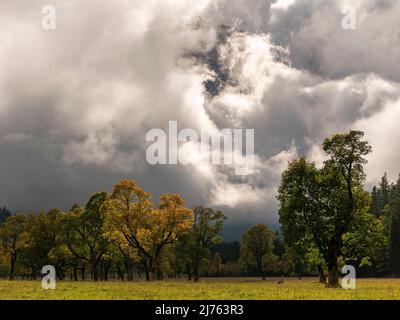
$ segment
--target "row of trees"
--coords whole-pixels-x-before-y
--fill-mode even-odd
[[[3,267],[8,270],[10,280],[14,279],[17,269],[19,275],[35,278],[40,275],[42,266],[49,264],[54,266],[59,278],[64,278],[69,271],[74,279],[84,279],[89,275],[94,280],[107,280],[110,274],[115,274],[122,279],[126,276],[131,281],[135,269],[139,275],[144,274],[145,280],[161,279],[165,273],[181,273],[186,272],[198,280],[200,260],[210,252],[209,248],[220,241],[218,234],[226,217],[221,212],[199,207],[192,211],[184,206],[184,200],[176,194],[165,194],[161,196],[157,206],[151,201],[151,194],[143,190],[133,180],[124,180],[116,184],[112,193],[101,192],[94,194],[83,208],[75,204],[67,213],[57,209],[30,216],[22,214],[12,215],[8,213],[1,221],[0,232],[0,256]]]
[[[11,281],[17,276],[34,279],[41,276],[42,267],[49,264],[55,266],[57,278],[62,279],[69,275],[73,279],[109,280],[110,275],[114,278],[133,280],[135,273],[149,281],[155,279],[162,280],[165,276],[172,277],[187,276],[189,280],[198,281],[200,274],[219,276],[225,274],[237,275],[247,271],[252,272],[265,278],[266,272],[271,271],[279,258],[274,253],[275,234],[262,224],[253,226],[244,234],[242,243],[221,243],[222,239],[219,235],[226,217],[221,211],[200,207],[191,210],[185,207],[183,199],[176,195],[165,194],[161,196],[157,207],[150,199],[151,195],[143,190],[133,180],[123,180],[115,186],[112,193],[100,192],[93,195],[83,208],[75,204],[68,212],[55,209],[35,215],[13,214],[5,208],[0,213],[0,254],[2,270],[7,272]]]

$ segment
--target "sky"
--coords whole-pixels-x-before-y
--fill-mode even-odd
[[[366,167],[366,188],[372,188],[386,171],[390,179],[395,180],[400,172],[400,125],[400,2],[395,0],[124,0],[1,0],[0,9],[0,203],[17,212],[36,212],[56,207],[67,210],[75,203],[84,204],[90,195],[98,191],[111,191],[114,184],[125,178],[133,179],[156,198],[163,192],[178,193],[184,197],[189,208],[199,205],[222,209],[228,217],[226,238],[238,238],[245,227],[256,222],[278,226],[278,203],[275,197],[281,174],[292,160],[302,155],[320,165],[325,159],[320,146],[326,137],[353,129],[363,130],[373,149]],[[206,165],[150,165],[146,159],[146,132],[159,127],[167,132],[169,121],[177,121],[179,130],[189,128],[217,133],[226,128],[254,128],[255,171],[251,174],[239,177],[230,166]],[[42,23],[47,14],[41,12],[44,5],[52,5],[56,12],[54,30],[45,30]],[[355,20],[355,28],[344,28],[343,21],[350,18]]]

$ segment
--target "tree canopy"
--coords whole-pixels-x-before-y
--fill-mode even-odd
[[[372,240],[363,242],[363,249],[360,249],[360,239],[364,236],[373,234],[378,238],[382,233],[382,225],[369,213],[370,205],[370,194],[364,190],[364,182],[365,176],[363,167],[368,161],[364,158],[372,151],[368,142],[363,140],[363,133],[359,131],[351,131],[343,134],[336,134],[331,138],[324,141],[322,147],[328,157],[321,168],[303,158],[292,161],[287,169],[283,174],[278,196],[281,206],[279,211],[280,221],[285,239],[289,246],[292,246],[301,239],[310,238],[324,260],[328,271],[328,286],[333,287],[339,286],[338,275],[339,258],[350,259],[360,258],[366,263],[371,252],[369,245],[377,243]]]

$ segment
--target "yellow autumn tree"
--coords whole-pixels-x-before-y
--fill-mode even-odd
[[[188,231],[193,223],[193,215],[192,211],[184,206],[184,200],[178,195],[165,194],[160,197],[158,208],[151,200],[151,194],[140,188],[135,181],[129,180],[123,180],[114,186],[114,190],[109,198],[105,203],[103,207],[106,216],[104,230],[104,236],[113,241],[121,248],[124,248],[129,251],[131,255],[136,254],[145,272],[147,281],[154,278],[158,272],[159,259],[162,251],[165,246],[172,243],[177,239],[178,235]]]
[[[17,214],[7,218],[0,228],[0,250],[1,256],[8,260],[10,266],[9,269],[9,280],[14,280],[16,265],[17,260],[21,252],[21,250],[28,247],[28,233],[26,230],[27,222],[28,220],[26,216],[22,214]]]

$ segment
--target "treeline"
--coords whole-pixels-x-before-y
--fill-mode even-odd
[[[400,175],[396,182],[389,182],[386,172],[378,185],[373,187],[371,195],[371,210],[372,214],[383,222],[386,235],[388,239],[387,244],[379,253],[378,259],[373,266],[373,272],[378,276],[400,276]]]
[[[55,266],[57,278],[62,279],[105,281],[110,279],[131,280],[141,278],[148,281],[158,279],[184,277],[197,282],[200,276],[233,276],[255,274],[265,277],[266,273],[274,271],[273,267],[279,259],[274,253],[275,234],[264,225],[253,226],[243,236],[243,242],[224,243],[219,234],[227,217],[221,211],[200,207],[192,210],[184,206],[184,200],[177,194],[164,194],[160,197],[157,205],[151,201],[151,194],[143,190],[133,180],[124,180],[115,185],[112,193],[100,192],[91,196],[84,207],[76,205],[66,212],[56,209],[31,215],[19,214],[14,215],[6,208],[0,209],[0,275],[11,279],[35,279],[41,277],[42,266],[49,265]]]

